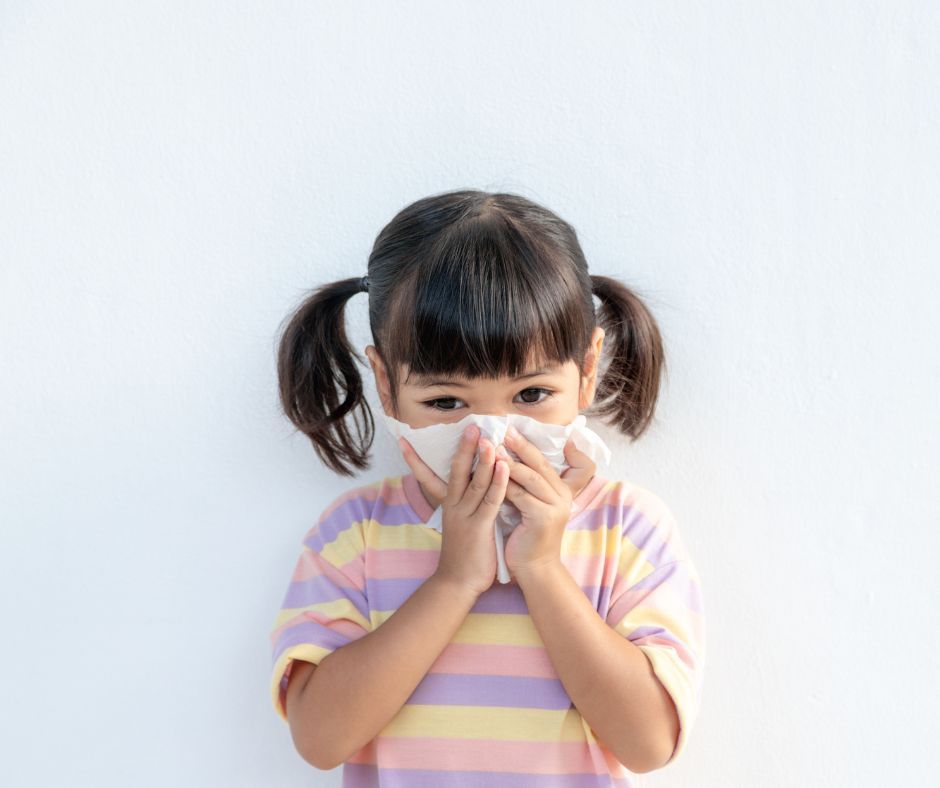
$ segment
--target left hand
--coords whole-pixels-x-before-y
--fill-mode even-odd
[[[560,476],[539,449],[520,434],[515,438],[509,431],[504,440],[506,446],[519,456],[519,461],[504,457],[509,466],[510,476],[505,497],[519,509],[523,520],[515,527],[506,543],[505,552],[506,565],[516,577],[531,570],[560,560],[562,537],[571,515],[571,501],[587,484],[595,474],[596,464],[569,439],[564,448],[565,459],[570,466]]]

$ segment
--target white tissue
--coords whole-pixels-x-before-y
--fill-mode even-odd
[[[449,479],[452,462],[461,441],[464,428],[472,423],[479,427],[481,437],[486,437],[497,447],[502,444],[507,429],[511,425],[540,450],[559,474],[569,467],[564,455],[564,446],[570,438],[576,448],[591,458],[598,467],[610,465],[611,452],[599,435],[586,426],[586,418],[582,413],[567,425],[549,424],[521,414],[507,414],[503,416],[469,414],[458,422],[414,428],[383,413],[382,417],[388,429],[396,438],[405,437],[422,460],[446,483]],[[494,524],[499,580],[504,584],[510,582],[510,575],[504,559],[505,541],[522,518],[517,507],[507,500],[499,508]],[[442,532],[442,508],[437,506],[428,522],[428,526]],[[506,445],[505,449],[516,461],[521,458]],[[476,468],[479,458],[478,450],[472,462],[471,471]]]

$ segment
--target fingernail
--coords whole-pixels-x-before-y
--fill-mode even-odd
[[[507,434],[511,439],[519,438],[520,434],[515,427],[509,426],[507,430]]]

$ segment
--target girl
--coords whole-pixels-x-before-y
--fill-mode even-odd
[[[657,495],[626,480],[606,479],[570,440],[564,451],[569,467],[561,476],[526,438],[505,436],[506,448],[494,446],[470,424],[445,484],[402,438],[400,444],[411,473],[386,477],[341,493],[330,502],[305,537],[272,634],[272,699],[303,759],[321,770],[344,764],[343,786],[637,786],[638,776],[674,761],[686,744],[700,705],[705,643],[701,582],[669,509]],[[640,297],[614,278],[591,275],[573,228],[552,212],[518,195],[461,190],[421,199],[399,212],[376,238],[365,275],[320,286],[294,312],[279,341],[278,369],[282,406],[328,467],[345,476],[366,468],[375,425],[344,325],[344,305],[355,293],[367,293],[373,344],[365,349],[384,413],[414,428],[458,421],[470,414],[524,414],[545,423],[568,425],[581,412],[602,416],[635,441],[652,420],[664,363],[661,334]],[[494,517],[505,498],[521,510],[522,521],[506,542],[505,558],[514,582],[495,583]],[[442,532],[426,526],[438,505],[444,514]]]

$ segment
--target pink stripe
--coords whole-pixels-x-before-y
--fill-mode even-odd
[[[330,502],[322,512],[318,519],[321,521],[328,519],[333,512],[346,503],[360,498],[366,504],[365,508],[371,510],[375,501],[380,498],[382,488],[388,486],[380,482],[374,482],[369,484],[359,486],[351,489],[341,494]]]
[[[349,758],[348,763],[375,764],[380,756],[383,769],[418,769],[447,772],[458,771],[484,771],[542,775],[574,773],[607,774],[597,771],[596,764],[584,742],[503,741],[494,739],[474,740],[436,737],[399,737],[383,736],[380,740],[374,739]],[[616,776],[625,775],[626,769],[601,746],[608,772]],[[460,707],[452,707],[452,724],[459,726]]]
[[[310,621],[314,621],[353,640],[362,636],[363,628],[358,624],[346,619],[334,619],[324,615],[314,609],[305,611],[291,618],[272,630],[271,637],[272,642],[276,644],[282,633],[293,626]]]
[[[409,473],[402,476],[400,488],[408,503],[414,511],[419,517],[422,523],[426,523],[433,512],[433,508],[424,496],[416,479],[413,473]]]
[[[310,549],[304,549],[299,558],[292,574],[292,581],[305,581],[322,574],[341,588],[354,588],[362,592],[365,587],[364,564],[362,558],[354,558],[337,569],[327,560]]]
[[[295,582],[307,580],[317,575],[320,571],[313,553],[310,549],[304,549],[299,558],[296,565],[291,579]]]
[[[615,575],[618,561],[618,555],[614,554],[603,555],[599,554],[568,554],[562,556],[562,562],[571,572],[574,577],[589,579],[591,585],[605,586],[610,585],[610,578]]]
[[[374,579],[423,579],[429,576],[436,570],[439,559],[439,549],[426,549],[377,548],[367,547],[366,552],[366,561],[370,568],[370,577]],[[596,585],[609,585],[609,579],[616,573],[617,555],[565,555],[562,562],[568,566],[574,576],[596,579]]]
[[[439,550],[398,549],[382,548],[366,548],[366,560],[370,568],[370,578],[377,579],[397,578],[416,579],[423,579],[430,576],[437,568],[439,560]]]
[[[646,636],[632,641],[634,645],[659,645],[669,647],[675,649],[680,659],[690,668],[695,668],[695,657],[681,641],[671,639],[657,636]]]
[[[298,560],[292,576],[292,581],[307,581],[320,575],[324,575],[332,584],[344,589],[351,588],[361,592],[365,590],[364,562],[358,558],[352,559],[338,569],[326,559],[320,556],[310,549],[305,548]]]
[[[544,647],[538,646],[487,645],[458,643],[450,643],[441,653],[431,666],[428,672],[439,673],[450,673],[464,675],[499,675],[557,679],[557,674]]]

